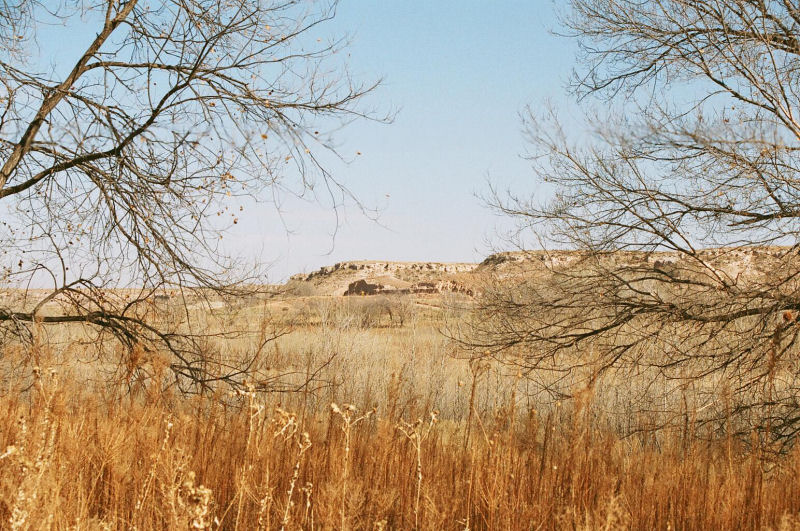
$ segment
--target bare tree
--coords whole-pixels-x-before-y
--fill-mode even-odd
[[[548,272],[529,275],[520,286],[488,288],[470,343],[475,347],[515,361],[533,373],[548,368],[564,376],[581,370],[589,382],[610,369],[630,377],[641,374],[663,378],[665,393],[681,394],[692,387],[701,421],[723,429],[734,418],[736,430],[757,429],[769,439],[791,440],[800,430],[800,365],[798,361],[800,289],[800,4],[787,0],[573,0],[563,24],[580,43],[582,70],[575,75],[574,95],[587,106],[587,134],[570,137],[555,112],[525,112],[535,174],[554,193],[547,201],[492,191],[491,203],[518,221],[522,232],[532,229],[548,249],[574,249],[575,253],[536,253],[534,257]],[[596,100],[609,111],[592,111]]]
[[[8,292],[0,305],[0,323],[17,337],[29,336],[37,327],[68,323],[85,324],[100,336],[111,334],[129,348],[166,349],[173,355],[171,366],[176,375],[204,385],[221,378],[236,384],[255,360],[230,365],[202,351],[212,335],[207,327],[193,324],[192,305],[210,298],[238,297],[251,291],[260,278],[258,269],[248,269],[224,253],[219,240],[240,218],[243,198],[272,202],[283,192],[302,194],[319,186],[337,202],[348,196],[347,189],[321,166],[320,153],[335,152],[328,133],[344,121],[365,116],[359,101],[376,86],[353,83],[337,53],[345,43],[328,39],[319,27],[335,15],[336,1],[304,2],[293,0],[172,0],[156,2],[112,0],[47,2],[23,0],[2,3],[0,26],[0,242],[3,284],[25,290]],[[169,294],[184,307],[184,323],[168,330],[146,319],[156,293]],[[53,62],[75,49],[71,63]]]

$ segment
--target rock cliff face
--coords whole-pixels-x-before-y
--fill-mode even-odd
[[[291,276],[292,280],[312,281],[316,278],[325,277],[337,272],[362,272],[367,274],[390,275],[409,273],[467,273],[476,269],[479,264],[469,263],[452,263],[418,262],[349,261],[337,263],[331,266],[326,266],[308,274],[299,274]]]
[[[788,247],[775,247],[751,248],[720,248],[700,250],[693,259],[672,251],[616,251],[593,257],[586,252],[574,251],[520,251],[495,253],[479,264],[465,263],[367,261],[348,261],[321,268],[313,273],[294,275],[290,281],[312,288],[316,293],[324,295],[349,295],[459,293],[469,296],[478,295],[483,281],[490,279],[512,279],[517,276],[545,274],[551,270],[580,268],[597,261],[612,267],[658,268],[662,269],[711,267],[734,278],[746,278],[765,274],[781,263],[797,259],[797,252]]]
[[[363,279],[360,279],[349,284],[343,296],[362,295],[377,295],[382,294],[393,295],[416,294],[432,294],[449,292],[452,293],[460,293],[471,297],[475,295],[475,290],[465,284],[452,280],[448,280],[436,282],[420,282],[412,284],[408,287],[402,287],[388,286],[377,283],[370,283]]]
[[[606,253],[591,259],[610,265],[623,265],[641,267],[692,267],[692,263],[696,265],[701,262],[731,273],[754,272],[773,266],[780,261],[797,259],[798,254],[789,247],[771,246],[773,247],[724,247],[698,250],[693,259],[675,251],[618,251]],[[522,268],[529,270],[542,266],[548,269],[568,268],[572,266],[580,266],[581,262],[590,257],[589,253],[578,251],[515,251],[494,254],[486,258],[478,267],[476,271],[500,273],[504,271]]]
[[[368,283],[365,279],[361,279],[349,284],[348,288],[344,294],[345,296],[360,295],[375,295],[383,292],[385,287],[380,284],[376,284]]]
[[[404,262],[379,261],[349,261],[323,267],[313,273],[293,275],[289,281],[312,287],[318,294],[335,295],[416,294],[455,292],[471,295],[474,291],[468,281],[469,275],[477,269],[478,264],[470,263]]]

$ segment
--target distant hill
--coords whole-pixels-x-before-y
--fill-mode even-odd
[[[699,250],[693,259],[674,252],[615,251],[603,254],[598,258],[581,251],[515,251],[492,254],[480,263],[410,262],[378,261],[347,261],[324,267],[312,273],[295,275],[283,286],[269,286],[275,294],[283,296],[337,296],[395,294],[431,294],[456,293],[469,297],[478,296],[489,281],[514,282],[542,278],[553,270],[579,273],[588,265],[615,268],[624,266],[641,272],[642,268],[676,269],[689,273],[707,274],[709,267],[726,278],[759,282],[777,271],[787,272],[800,270],[797,248],[772,246],[748,248],[734,247]],[[49,292],[45,290],[0,287],[0,309],[29,310]],[[210,301],[189,290],[183,293],[168,290],[154,292],[153,301],[163,305],[180,300],[199,309],[225,304],[221,301]],[[123,298],[143,296],[139,289],[108,290]],[[61,312],[57,307],[62,298],[57,298],[46,306],[46,314]]]
[[[292,276],[287,285],[290,289],[321,295],[366,295],[384,293],[431,293],[453,291],[471,294],[471,275],[480,265],[472,263],[404,262],[382,261],[348,261],[325,267],[308,274],[300,274]]]
[[[491,278],[497,279],[544,274],[551,270],[567,270],[580,267],[590,255],[581,251],[537,251],[502,252],[490,255],[480,263],[404,262],[382,261],[347,261],[324,267],[312,273],[293,275],[285,287],[298,294],[328,295],[332,296],[416,293],[436,293],[455,292],[472,296],[478,293],[483,282]],[[617,251],[602,254],[598,260],[609,267],[663,268],[696,269],[705,264],[732,278],[765,274],[784,260],[796,260],[796,253],[792,248],[775,246],[753,248],[733,247],[699,250],[694,258],[669,251]]]

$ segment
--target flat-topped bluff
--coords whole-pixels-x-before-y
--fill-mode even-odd
[[[541,263],[549,267],[568,266],[593,255],[587,251],[565,250],[524,250],[500,252],[490,255],[478,266],[479,270],[496,269],[504,265]],[[724,247],[701,249],[695,251],[696,258],[710,263],[747,264],[778,259],[795,258],[800,250],[787,246],[762,246],[760,247]],[[644,264],[675,263],[692,261],[689,255],[675,251],[660,251],[616,250],[597,254],[600,261],[621,264]]]
[[[292,275],[289,280],[302,281],[310,281],[316,278],[328,276],[337,272],[352,272],[357,271],[380,274],[391,274],[400,272],[413,273],[465,273],[470,272],[477,268],[479,264],[471,263],[412,262],[384,261],[352,261],[340,262],[330,266],[325,266],[311,273],[303,273]]]
[[[586,251],[552,250],[508,251],[491,254],[480,263],[376,261],[361,260],[340,262],[311,272],[293,275],[285,286],[273,286],[275,292],[300,296],[322,295],[327,296],[391,294],[427,294],[458,293],[469,296],[480,294],[487,281],[506,280],[513,282],[525,278],[534,278],[551,270],[580,270],[598,259],[600,263],[618,267],[684,269],[688,271],[711,267],[732,279],[755,279],[772,274],[778,268],[789,267],[793,270],[800,268],[800,248],[785,246],[764,246],[760,247],[722,247],[697,250],[695,258],[673,251],[611,251],[594,258]],[[0,286],[0,312],[5,308],[29,311],[50,290],[7,286]],[[201,294],[201,290],[158,290],[151,293],[156,302],[183,300],[199,307],[209,305],[207,296]],[[104,290],[117,297],[135,299],[145,296],[144,289],[120,288]],[[47,307],[52,309],[61,301],[70,303],[66,298],[55,297]]]
[[[334,295],[361,295],[399,293],[432,293],[455,292],[471,295],[480,291],[479,284],[487,275],[501,278],[509,278],[518,274],[525,275],[582,266],[583,260],[593,256],[585,251],[563,250],[502,251],[491,255],[480,263],[415,262],[383,261],[346,261],[323,267],[313,272],[293,275],[289,283],[319,294]],[[674,251],[611,251],[592,258],[609,265],[656,268],[671,267],[694,269],[704,264],[734,276],[744,273],[763,273],[780,262],[797,259],[797,251],[791,247],[771,246],[767,247],[723,247],[697,250],[694,258]]]
[[[406,293],[424,294],[451,291],[469,293],[469,289],[463,282],[479,265],[474,263],[414,262],[360,260],[341,262],[321,268],[313,272],[294,275],[290,278],[289,284],[298,287],[296,292],[332,295],[374,294],[391,293],[399,294]]]

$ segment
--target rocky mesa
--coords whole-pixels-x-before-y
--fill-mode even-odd
[[[732,277],[764,274],[783,260],[796,260],[797,252],[792,247],[768,247],[724,247],[700,250],[692,257],[672,251],[617,251],[592,255],[586,252],[561,250],[511,251],[492,254],[480,263],[409,262],[385,261],[346,261],[323,267],[313,272],[293,275],[288,284],[289,288],[299,294],[338,296],[394,294],[419,294],[458,293],[473,297],[480,292],[480,286],[489,278],[499,279],[541,274],[551,271],[585,267],[588,261],[613,266],[626,266],[640,268],[684,268],[711,267]]]
[[[302,288],[299,290],[320,295],[364,295],[391,294],[456,292],[473,295],[472,279],[471,275],[480,265],[475,263],[405,262],[361,260],[336,263],[331,266],[325,266],[311,273],[294,275],[290,279],[289,284],[290,288]]]

